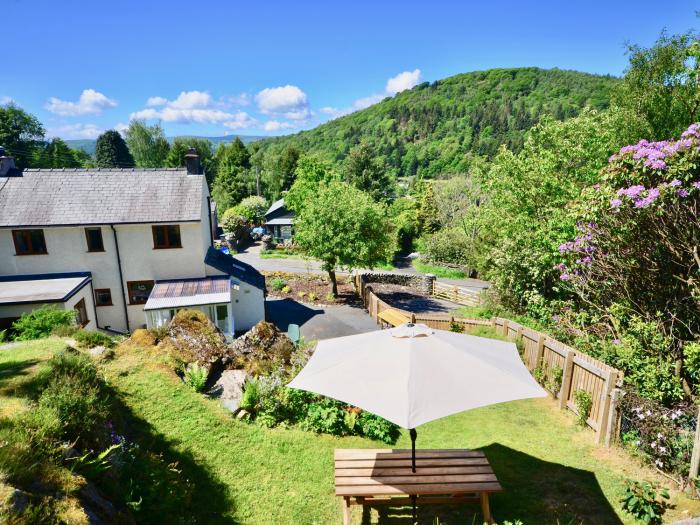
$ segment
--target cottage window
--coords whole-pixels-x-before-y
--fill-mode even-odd
[[[110,306],[114,303],[112,303],[111,289],[95,289],[95,302],[96,306]]]
[[[39,229],[33,229],[29,230],[11,230],[16,251],[16,255],[26,255],[47,254],[47,250],[43,230]]]
[[[152,228],[154,247],[154,249],[182,248],[181,244],[180,229],[179,225],[154,225]]]
[[[85,228],[86,240],[87,240],[88,252],[105,252],[104,247],[102,235],[102,231],[100,227],[93,227],[89,228]]]
[[[127,286],[129,295],[129,304],[136,305],[145,304],[147,301],[151,291],[154,285],[154,281],[150,280],[151,281],[131,281],[127,282]]]
[[[87,325],[89,321],[85,301],[86,300],[82,299],[74,306],[76,313],[76,322],[81,328]]]

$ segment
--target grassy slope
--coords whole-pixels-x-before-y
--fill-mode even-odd
[[[149,426],[149,434],[139,443],[175,459],[190,458],[178,466],[201,489],[195,495],[195,506],[201,509],[200,523],[244,523],[317,524],[337,523],[341,517],[339,503],[333,495],[332,452],[335,447],[381,447],[378,443],[359,438],[338,438],[314,435],[294,429],[265,429],[234,420],[218,403],[191,392],[171,373],[144,354],[133,351],[119,351],[117,359],[106,366],[106,376],[135,416]],[[567,414],[557,411],[550,399],[510,403],[472,411],[431,423],[419,428],[419,446],[484,448],[507,492],[492,499],[493,510],[499,520],[521,518],[526,524],[567,523],[575,517],[575,523],[634,523],[628,517],[619,514],[620,485],[625,476],[639,478],[651,476],[618,450],[609,451],[593,446],[591,431],[577,429]],[[49,340],[25,344],[20,348],[0,351],[0,399],[4,408],[13,393],[12,387],[36,369],[36,363],[61,347],[60,341]],[[471,523],[472,507],[457,509],[447,507],[426,509],[430,514],[421,514],[421,522],[428,523],[437,514],[444,523]],[[674,513],[677,517],[689,503],[683,499]],[[408,447],[408,436],[404,434],[396,446]],[[385,515],[381,523],[403,523]],[[376,523],[377,516],[374,510],[370,520],[362,523]],[[356,522],[360,523],[360,510],[354,509]]]

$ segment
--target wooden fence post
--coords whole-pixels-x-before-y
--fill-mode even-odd
[[[545,336],[544,334],[538,332],[537,348],[536,357],[531,369],[533,370],[538,367],[542,360],[544,356],[544,352]]]
[[[601,444],[605,442],[608,433],[609,417],[611,410],[611,403],[612,399],[611,395],[617,381],[617,372],[611,370],[608,374],[601,393],[601,403],[602,407],[599,412],[599,416],[597,436],[597,443]]]
[[[700,408],[699,406],[697,419],[695,434],[690,466],[689,476],[691,479],[698,477],[699,470],[700,466]]]
[[[560,410],[566,408],[572,381],[573,373],[574,358],[576,354],[574,350],[569,350],[565,359],[562,378],[562,383],[560,391],[559,406]]]
[[[504,318],[503,320],[502,335],[507,338],[508,334],[508,328],[509,320]]]
[[[604,440],[604,445],[608,448],[615,442],[618,428],[618,406],[622,393],[622,392],[619,388],[615,388],[611,391],[606,430]]]

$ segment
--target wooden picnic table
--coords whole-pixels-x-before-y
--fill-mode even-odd
[[[336,495],[342,498],[344,525],[350,525],[350,505],[378,505],[382,504],[400,506],[416,504],[480,503],[485,522],[492,523],[489,505],[489,494],[501,492],[502,488],[483,452],[464,449],[420,449],[416,451],[416,473],[411,472],[411,450],[395,449],[335,449],[335,479]]]
[[[411,321],[410,317],[399,311],[392,308],[381,311],[377,316],[380,321],[387,324],[395,327],[407,323]]]

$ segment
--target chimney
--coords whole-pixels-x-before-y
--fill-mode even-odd
[[[200,161],[199,157],[194,148],[189,148],[188,152],[185,155],[185,163],[187,170],[187,175],[196,175],[200,174]]]
[[[15,165],[14,158],[10,156],[7,156],[5,149],[0,145],[0,177],[20,176],[21,172],[17,169]]]

